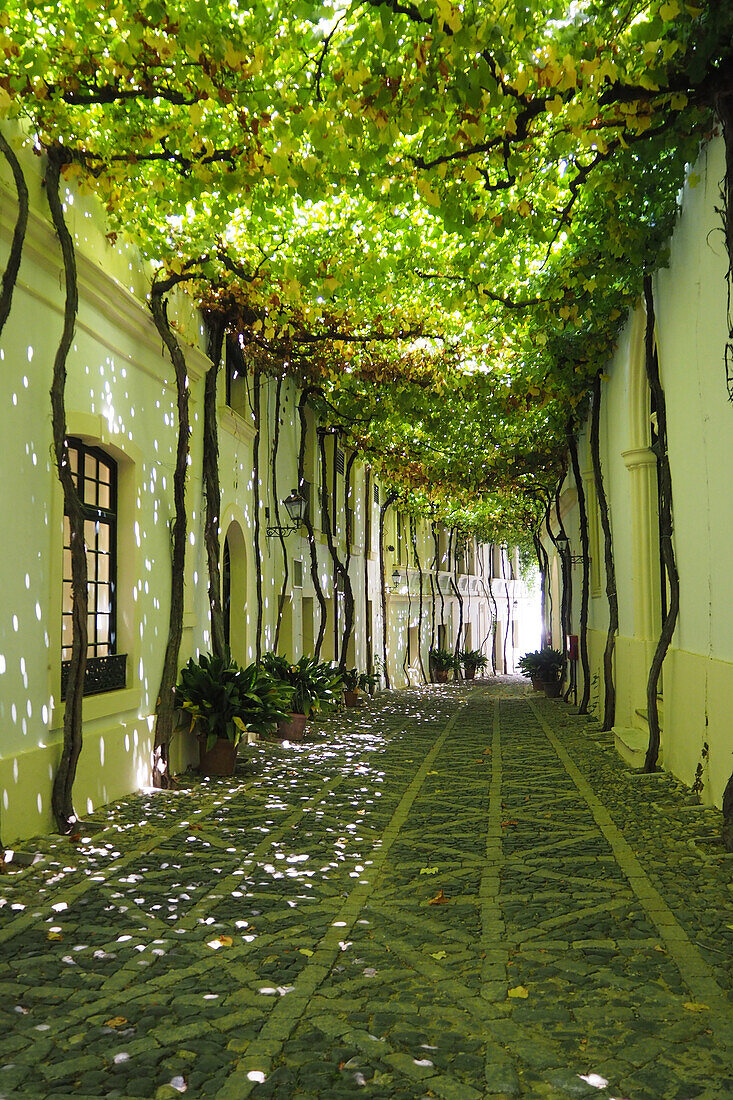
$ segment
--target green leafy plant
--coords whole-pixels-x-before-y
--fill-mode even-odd
[[[546,646],[538,652],[538,673],[541,680],[545,683],[556,683],[561,679],[564,663],[563,654],[559,651]]]
[[[210,749],[219,738],[230,740],[237,745],[245,731],[263,734],[274,728],[279,721],[287,718],[292,692],[285,684],[254,664],[241,668],[227,653],[223,658],[201,653],[196,659],[191,658],[181,671],[178,684],[175,690],[175,704],[191,717],[191,729],[196,728],[199,734],[206,737],[206,749]]]
[[[487,664],[487,657],[479,651],[475,650],[465,650],[458,653],[458,662],[466,669],[472,669],[476,671],[484,669]]]
[[[541,670],[542,662],[541,651],[532,651],[526,653],[520,657],[517,663],[517,667],[521,674],[528,678],[539,678]]]
[[[340,702],[340,694],[343,684],[342,678],[337,667],[331,663],[318,661],[314,658],[305,655],[292,665],[285,657],[271,653],[267,653],[262,656],[261,664],[263,669],[278,681],[292,688],[290,711],[311,716],[322,710],[324,706],[335,705]]]
[[[356,668],[343,670],[341,676],[344,688],[349,691],[367,691],[378,683],[378,676],[364,672],[359,672]]]
[[[457,660],[453,652],[443,649],[431,649],[429,654],[430,664],[435,671],[449,671],[456,669]]]

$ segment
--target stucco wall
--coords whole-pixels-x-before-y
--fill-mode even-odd
[[[666,397],[669,453],[673,484],[674,546],[680,578],[680,614],[662,676],[663,765],[691,785],[698,765],[703,764],[704,801],[719,804],[733,765],[733,738],[729,718],[733,704],[733,587],[728,566],[733,535],[733,505],[729,485],[733,456],[733,410],[726,391],[724,359],[726,336],[726,256],[717,207],[723,172],[723,143],[719,138],[704,149],[690,177],[700,183],[684,188],[679,220],[670,244],[669,263],[653,280],[660,374]],[[655,464],[649,453],[649,401],[644,372],[644,311],[642,305],[626,323],[613,358],[604,370],[601,412],[601,453],[604,482],[611,513],[619,612],[615,660],[617,696],[616,726],[644,728],[647,675],[661,623]],[[596,710],[602,706],[601,662],[608,620],[602,534],[591,551],[599,585],[591,599],[589,621]],[[577,506],[569,504],[564,520],[576,554],[580,548]],[[579,439],[582,471],[591,470],[587,423]],[[573,620],[575,630],[579,623],[580,567],[574,567]],[[571,476],[566,483],[563,499],[568,503],[574,490]],[[591,500],[591,519],[597,526],[598,518]],[[709,745],[709,758],[703,758],[704,742]]]

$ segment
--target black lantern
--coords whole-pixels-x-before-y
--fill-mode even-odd
[[[282,502],[292,523],[288,526],[271,526],[267,528],[266,533],[267,537],[284,536],[298,530],[304,521],[307,509],[307,500],[294,488],[288,496]]]
[[[561,556],[566,557],[569,563],[573,565],[579,564],[583,562],[583,555],[572,555],[570,541],[565,535],[559,535],[555,540],[557,548]]]

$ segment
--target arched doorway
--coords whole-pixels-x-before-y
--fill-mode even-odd
[[[247,576],[246,548],[242,529],[238,521],[231,521],[224,541],[222,567],[222,605],[225,639],[235,660],[242,664],[248,664],[248,655],[247,640],[248,632],[246,600]]]

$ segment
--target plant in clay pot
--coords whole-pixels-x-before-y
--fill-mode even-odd
[[[517,663],[517,667],[521,674],[531,680],[532,685],[534,692],[539,692],[544,690],[544,684],[542,678],[542,660],[541,651],[531,651],[520,657]]]
[[[435,682],[440,683],[447,683],[450,677],[450,673],[455,671],[457,660],[454,654],[450,651],[443,649],[431,649],[429,656],[430,667]]]
[[[221,657],[204,654],[191,658],[181,671],[175,693],[175,704],[190,717],[190,729],[198,735],[200,755],[199,771],[207,775],[230,775],[234,773],[239,743],[247,733],[262,735],[275,728],[278,722],[287,716],[291,693],[287,687],[253,664],[242,669],[228,653]]]
[[[465,650],[458,653],[458,660],[464,670],[465,679],[470,680],[474,679],[477,671],[481,671],[486,667],[487,661],[486,656],[477,650]]]
[[[262,667],[274,678],[291,689],[290,710],[290,722],[286,719],[278,724],[278,736],[292,740],[303,739],[306,720],[320,711],[324,706],[335,705],[340,702],[342,679],[336,666],[305,655],[292,665],[286,657],[267,652],[261,659]]]
[[[363,694],[378,683],[378,677],[365,672],[358,672],[357,668],[343,670],[341,674],[344,690],[344,700],[347,707],[360,705]]]

